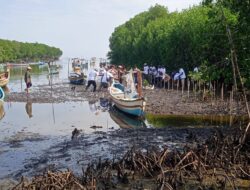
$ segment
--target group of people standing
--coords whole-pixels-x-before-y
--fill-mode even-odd
[[[88,79],[87,84],[85,90],[89,90],[88,89],[92,84],[93,88],[93,93],[97,90],[99,91],[103,89],[107,89],[111,84],[111,80],[115,80],[125,85],[125,76],[127,72],[125,67],[120,65],[120,66],[111,65],[109,66],[103,66],[98,70],[94,68],[90,69],[89,73],[88,74]],[[183,68],[180,68],[178,72],[172,72],[170,76],[166,72],[166,68],[163,66],[149,66],[146,62],[144,65],[142,75],[143,73],[143,81],[146,80],[150,85],[154,85],[157,87],[162,88],[165,83],[171,79],[174,81],[181,81],[181,86],[184,86],[185,82],[186,76],[185,72]],[[26,91],[28,94],[32,85],[31,79],[31,75],[30,73],[32,69],[30,66],[28,66],[25,73],[24,78],[26,85]],[[137,73],[141,71],[136,66],[133,70],[134,83],[136,85],[138,81],[137,78]],[[97,79],[99,76],[100,85],[98,89],[96,89],[97,87]],[[193,71],[198,72],[198,68],[196,66],[194,70]]]
[[[108,88],[108,87],[113,79],[118,81],[121,83],[123,83],[123,76],[125,75],[126,71],[125,67],[121,66],[115,67],[117,66],[111,65],[107,67],[101,67],[99,71],[98,70],[94,68],[89,71],[88,76],[88,80],[87,85],[85,89],[86,91],[92,84],[93,86],[93,92],[95,92],[97,87],[96,81],[98,76],[100,77],[100,85],[98,91]]]
[[[107,67],[101,67],[99,71],[96,69],[92,68],[88,74],[88,80],[87,85],[85,90],[89,90],[88,89],[92,84],[93,86],[93,90],[95,93],[97,86],[96,82],[98,75],[100,78],[100,85],[98,91],[102,89],[108,88],[108,87],[111,83],[112,78],[113,79],[118,81],[122,84],[125,84],[125,79],[124,77],[127,72],[125,67],[123,66],[119,66],[111,65]],[[170,75],[166,73],[166,68],[163,66],[150,66],[145,63],[144,65],[142,75],[143,73],[143,80],[147,80],[150,85],[154,85],[157,87],[161,88],[164,86],[164,82],[168,82],[171,78],[174,81],[181,81],[181,86],[184,86],[185,82],[186,76],[185,72],[183,68],[180,68],[178,72],[172,72]],[[141,70],[136,67],[133,69],[134,83],[137,84],[137,73]]]
[[[149,66],[146,62],[144,65],[143,72],[144,80],[146,80],[152,85],[154,85],[161,88],[162,86],[163,88],[163,84],[171,79],[174,81],[181,81],[182,86],[184,86],[184,81],[185,83],[186,76],[185,72],[183,68],[180,68],[178,72],[175,72],[171,73],[171,76],[166,73],[166,69],[164,66],[160,66],[154,67],[156,66]]]

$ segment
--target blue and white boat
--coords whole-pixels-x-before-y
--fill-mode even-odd
[[[3,102],[5,95],[5,94],[2,88],[0,86],[0,100],[2,100]]]

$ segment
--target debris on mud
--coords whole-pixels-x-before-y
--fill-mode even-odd
[[[110,189],[178,189],[182,188],[191,189],[243,189],[247,189],[250,185],[250,142],[248,138],[243,144],[240,140],[244,132],[234,128],[223,132],[219,129],[214,131],[203,143],[199,143],[195,146],[186,145],[181,149],[170,149],[166,147],[159,148],[159,146],[146,148],[134,147],[125,153],[123,157],[103,160],[101,158],[97,161],[89,163],[87,167],[82,169],[82,175],[76,176],[70,171],[59,172],[55,171],[54,172],[48,171],[39,177],[35,177],[31,180],[27,181],[22,178],[20,182],[13,189],[17,190],[42,189]],[[191,134],[190,141],[193,139]]]

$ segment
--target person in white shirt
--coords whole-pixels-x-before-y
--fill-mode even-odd
[[[102,73],[101,79],[100,83],[101,82],[100,86],[98,91],[99,91],[103,88],[108,88],[108,83],[111,79],[113,76],[111,73],[109,73],[105,68]]]
[[[184,88],[186,76],[185,72],[183,68],[180,68],[179,71],[179,73],[175,75],[175,77],[176,79],[174,80],[181,80],[181,85],[183,90]]]
[[[180,68],[179,71],[179,79],[181,79],[181,80],[186,78],[185,72],[184,72],[183,68]]]
[[[92,85],[94,86],[93,92],[97,91],[96,90],[96,80],[95,82],[96,78],[96,75],[97,77],[98,73],[96,69],[93,69],[89,72],[88,77],[88,83],[85,90],[87,90],[91,84]]]

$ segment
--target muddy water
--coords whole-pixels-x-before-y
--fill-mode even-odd
[[[52,79],[52,83],[66,82],[69,80],[67,79],[68,73],[68,61],[67,59],[63,59],[55,63],[59,65],[60,65],[59,72],[59,74],[53,75],[48,75],[48,68],[47,64],[40,66],[42,65],[31,65],[32,69],[31,74],[32,78],[32,82],[34,86],[40,85],[49,84]],[[8,89],[12,92],[22,92],[26,88],[24,80],[24,74],[26,70],[26,67],[16,66],[13,67],[12,66],[10,70],[11,74],[10,81],[8,85]]]
[[[168,116],[164,117],[155,115],[146,115],[146,119],[143,120],[130,117],[115,109],[109,107],[109,102],[105,99],[100,99],[97,101],[89,101],[57,103],[33,103],[28,97],[24,102],[7,102],[0,104],[0,179],[8,177],[18,179],[21,175],[25,175],[29,176],[37,174],[47,167],[63,169],[69,168],[76,172],[81,172],[81,167],[100,157],[103,159],[117,157],[133,146],[137,146],[146,149],[149,145],[167,146],[171,148],[179,148],[189,140],[187,139],[196,136],[197,141],[204,134],[209,134],[211,128],[215,126],[220,126],[229,125],[228,120],[222,118],[221,120],[226,122],[214,123],[213,117],[206,118],[198,117],[187,118],[186,116]],[[36,91],[37,85],[49,84],[52,78],[52,83],[62,83],[67,82],[67,59],[61,62],[61,69],[59,75],[48,76],[47,67],[32,66],[32,80],[34,85],[32,90]],[[23,92],[25,85],[22,77],[24,71],[20,68],[13,68],[11,80],[8,86],[11,92]],[[76,128],[79,130],[76,136],[72,140],[72,131]],[[190,129],[194,129],[195,133],[191,132],[190,136]],[[176,126],[181,128],[176,130]],[[168,129],[167,132],[164,127]]]
[[[119,128],[118,124],[113,121],[110,117],[106,107],[101,107],[99,102],[78,102],[54,104],[34,104],[28,100],[26,103],[5,103],[1,109],[4,114],[3,118],[0,121],[0,161],[1,159],[0,168],[1,172],[0,177],[2,177],[11,171],[18,169],[26,159],[30,158],[40,153],[44,149],[57,142],[58,143],[64,140],[70,140],[74,127],[81,131],[81,133],[87,134],[95,132],[96,130],[106,132],[111,129],[113,130]],[[96,129],[92,127],[96,125]]]
[[[147,119],[143,120],[131,117],[110,106],[108,100],[104,99],[95,102],[91,101],[80,102],[50,103],[32,103],[28,98],[26,103],[14,102],[5,102],[2,106],[1,110],[4,115],[0,121],[0,171],[1,169],[0,178],[10,177],[15,178],[24,175],[32,175],[41,172],[46,167],[69,168],[80,173],[79,166],[87,165],[90,160],[98,159],[99,157],[106,158],[111,158],[115,155],[120,155],[130,147],[138,143],[146,148],[150,143],[163,146],[178,147],[185,143],[185,138],[189,135],[187,131],[170,132],[158,131],[149,131],[156,127],[160,127],[164,124],[165,127],[171,128],[175,127],[172,120],[168,123],[168,117],[159,119],[155,116],[150,115]],[[191,123],[184,123],[180,124],[181,117],[177,117],[176,122],[184,128],[191,128],[196,126]],[[79,131],[79,138],[72,139],[72,132],[76,127]],[[212,128],[215,125],[207,125]],[[119,130],[121,133],[114,133]],[[155,122],[157,119],[160,123]],[[133,131],[137,129],[141,131]]]

